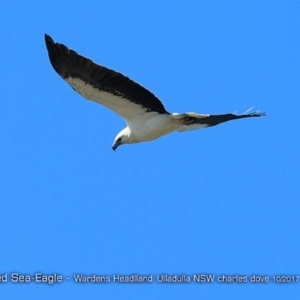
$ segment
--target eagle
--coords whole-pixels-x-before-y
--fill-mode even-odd
[[[73,50],[68,49],[65,45],[59,43],[55,43],[49,35],[45,34],[45,40],[48,53],[51,64],[54,69],[73,89],[85,98],[94,101],[107,107],[122,117],[128,125],[116,135],[111,149],[116,150],[118,146],[125,144],[130,144],[151,141],[175,131],[181,132],[210,127],[229,121],[245,118],[265,116],[265,113],[258,111],[254,112],[250,112],[251,109],[240,115],[235,113],[219,114],[215,115],[207,114],[200,114],[192,112],[182,113],[171,113],[167,111],[164,105],[153,93],[134,81],[120,73],[95,63],[90,59],[80,55]]]

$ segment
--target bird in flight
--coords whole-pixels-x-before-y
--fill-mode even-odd
[[[45,39],[50,61],[55,71],[76,91],[85,98],[96,102],[103,105],[112,110],[122,117],[127,122],[127,127],[120,131],[115,138],[112,148],[114,151],[119,146],[123,144],[131,144],[154,140],[175,131],[181,132],[214,126],[227,121],[252,117],[260,117],[265,115],[265,113],[259,112],[246,112],[240,115],[233,113],[215,115],[205,114],[199,114],[191,112],[181,114],[177,113],[169,113],[165,108],[162,102],[151,92],[137,83],[120,73],[99,65],[72,50],[68,49],[65,45],[59,43],[55,43],[49,35],[45,34]]]

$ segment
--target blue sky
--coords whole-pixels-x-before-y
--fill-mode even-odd
[[[1,236],[0,259],[0,275],[8,275],[8,283],[0,283],[1,295],[7,299],[299,299],[299,283],[282,284],[271,282],[274,275],[300,275],[299,210],[299,155],[300,63],[299,54],[300,4],[296,1],[82,1],[45,1],[21,3],[6,1],[2,4],[0,23],[1,50],[0,153],[0,228]],[[105,66],[123,73],[155,93],[171,112],[225,113],[237,111],[241,113],[251,107],[267,112],[267,117],[232,121],[212,128],[180,134],[175,133],[152,142],[120,147],[113,153],[111,146],[115,136],[125,125],[123,120],[109,110],[78,95],[55,73],[49,62],[44,42],[44,33],[49,34],[57,41]],[[156,276],[161,274],[182,275],[206,274],[250,277],[255,274],[270,277],[270,283],[156,283]],[[141,284],[101,283],[78,284],[73,281],[74,274],[95,275],[153,275],[154,282]],[[33,276],[37,273],[63,275],[64,281],[51,286],[39,283],[12,283],[9,277],[14,273]]]

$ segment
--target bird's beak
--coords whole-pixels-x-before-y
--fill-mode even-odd
[[[118,147],[120,144],[116,143],[112,146],[113,151],[114,150],[115,151]]]

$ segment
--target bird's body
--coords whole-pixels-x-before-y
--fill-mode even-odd
[[[138,140],[150,141],[156,139],[160,137],[168,134],[174,131],[178,128],[178,123],[176,123],[174,118],[172,114],[158,114],[151,116],[151,112],[149,118],[146,120],[141,116],[137,118],[134,122],[128,122],[127,124]]]
[[[89,59],[79,55],[62,44],[55,43],[50,36],[45,35],[46,45],[48,50],[50,61],[53,67],[58,74],[71,85],[71,87],[85,98],[101,104],[114,111],[126,120],[127,126],[116,137],[113,146],[114,151],[120,144],[130,144],[153,140],[177,130],[180,132],[214,126],[220,123],[236,119],[251,117],[259,117],[264,115],[264,113],[256,112],[241,115],[231,114],[214,115],[190,113],[179,114],[175,113],[169,113],[165,108],[161,101],[153,94],[138,84],[122,74],[98,65]]]

